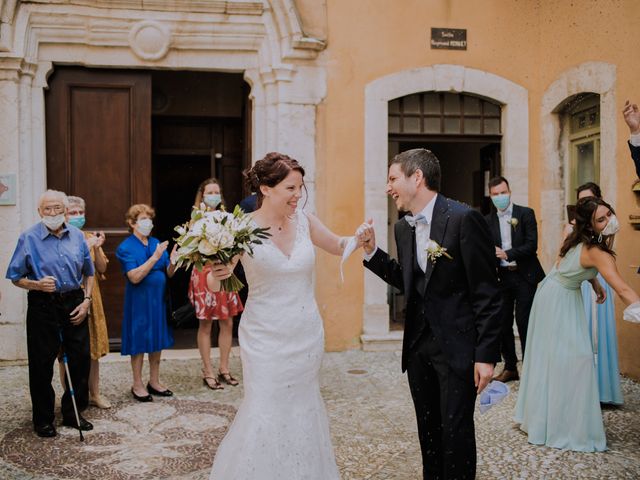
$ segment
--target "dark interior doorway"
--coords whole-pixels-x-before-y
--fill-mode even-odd
[[[241,172],[251,163],[246,139],[248,88],[240,74],[180,72],[157,72],[153,74],[152,157],[152,187],[153,203],[156,209],[155,232],[158,238],[172,240],[176,235],[174,227],[189,220],[197,188],[203,180],[214,177],[220,181],[226,208],[231,209],[245,196]],[[173,310],[189,302],[187,295],[190,271],[179,270],[168,283]],[[195,340],[198,323],[195,317],[191,322],[174,332],[175,348],[192,348],[196,346]],[[217,345],[217,329],[214,321],[213,346]]]
[[[478,210],[484,215],[489,213],[491,204],[486,187],[489,178],[500,174],[500,143],[495,141],[428,141],[407,141],[399,143],[399,152],[415,148],[425,148],[433,152],[440,161],[442,175],[441,186],[441,194],[445,196],[467,204]]]
[[[467,204],[478,210],[484,215],[489,213],[491,205],[487,185],[489,178],[500,174],[500,138],[487,139],[469,137],[447,138],[426,136],[422,139],[402,139],[396,142],[390,140],[390,152],[400,152],[416,148],[424,148],[433,152],[440,161],[442,178],[440,193],[445,196]],[[389,293],[390,315],[390,330],[402,330],[404,326],[404,300],[402,294],[390,287]],[[389,216],[393,219],[402,217],[407,212],[395,212],[395,205],[390,205]],[[389,245],[393,245],[393,241],[389,238]]]

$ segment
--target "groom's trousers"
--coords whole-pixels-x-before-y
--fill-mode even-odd
[[[476,396],[472,366],[464,379],[450,368],[436,339],[427,327],[413,348],[408,360],[407,369],[409,384],[416,412],[419,437],[422,454],[424,479],[474,479],[476,470],[476,452],[473,416]]]

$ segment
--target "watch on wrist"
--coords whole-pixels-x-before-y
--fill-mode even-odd
[[[92,302],[92,298],[89,296],[85,296],[83,300],[83,301],[85,300],[89,300],[90,304]]]

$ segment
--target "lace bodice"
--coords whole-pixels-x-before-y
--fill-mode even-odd
[[[254,257],[245,254],[241,260],[246,276],[249,287],[249,293],[248,302],[267,300],[271,302],[285,302],[292,298],[313,297],[313,271],[315,260],[314,248],[310,238],[308,219],[303,212],[297,212],[295,217],[296,225],[296,236],[292,250],[288,257],[269,239],[264,240],[263,244],[254,246]]]

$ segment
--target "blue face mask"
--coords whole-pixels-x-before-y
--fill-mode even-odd
[[[70,217],[68,221],[69,224],[79,229],[82,229],[85,224],[85,216],[81,215],[82,216],[78,216]]]
[[[215,208],[220,204],[222,199],[220,194],[206,194],[203,196],[203,200],[206,205],[211,208]]]
[[[500,195],[491,196],[491,199],[494,205],[497,209],[502,211],[503,210],[507,209],[510,203],[510,194],[498,194]]]

